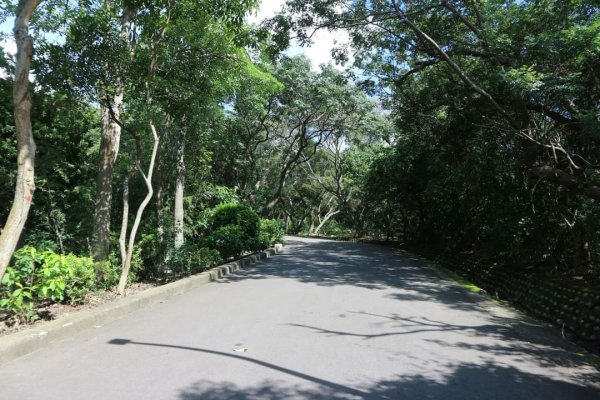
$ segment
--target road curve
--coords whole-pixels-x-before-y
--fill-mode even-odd
[[[600,399],[600,372],[585,364],[553,330],[459,287],[419,261],[380,246],[291,237],[283,254],[269,259],[262,264],[49,347],[0,367],[0,398],[7,399],[399,399],[572,400]]]

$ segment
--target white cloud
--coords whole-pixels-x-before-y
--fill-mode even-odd
[[[339,30],[331,31],[323,30],[319,30],[312,36],[312,44],[306,47],[300,46],[297,42],[293,41],[291,46],[285,53],[290,56],[304,54],[311,62],[315,69],[322,64],[334,63],[331,54],[331,50],[336,46],[349,43],[349,37],[346,31]],[[259,24],[264,20],[272,17],[279,11],[280,11],[286,0],[263,0],[257,12],[248,18],[248,22]],[[353,58],[350,53],[350,60]]]
[[[333,63],[331,52],[334,47],[347,44],[349,41],[349,36],[347,32],[340,30],[331,31],[319,30],[313,35],[313,42],[304,52],[305,56],[310,59],[314,67],[324,64]]]
[[[285,0],[262,0],[259,9],[251,15],[248,19],[249,22],[257,24],[268,18],[273,17],[277,12],[281,10],[282,6],[285,4]]]

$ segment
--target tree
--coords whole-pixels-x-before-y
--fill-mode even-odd
[[[0,279],[3,276],[18,242],[28,216],[35,189],[34,170],[36,145],[33,136],[31,124],[31,95],[29,91],[29,75],[33,51],[33,40],[29,33],[29,22],[32,15],[42,0],[20,0],[17,7],[14,29],[17,52],[15,68],[15,80],[13,88],[13,99],[15,122],[15,128],[17,139],[17,172],[15,194],[12,207],[0,236]]]
[[[92,256],[97,261],[107,261],[109,253],[111,210],[112,206],[113,172],[118,153],[121,138],[122,124],[121,120],[124,103],[124,95],[127,78],[127,73],[122,68],[110,72],[111,64],[105,59],[100,61],[103,69],[107,69],[104,74],[115,76],[114,82],[103,82],[98,88],[99,100],[101,108],[101,139],[98,162],[98,171],[95,208],[94,213],[94,228],[92,236]],[[119,56],[132,58],[135,54],[136,34],[133,27],[137,10],[131,2],[124,0],[122,6],[121,27],[118,40],[129,50],[129,55]],[[103,6],[110,14],[115,7],[113,0],[105,0]],[[102,37],[106,41],[110,41],[109,37]],[[124,65],[122,61],[116,65]]]
[[[292,0],[287,3],[290,14],[277,17],[273,23],[280,28],[276,37],[285,44],[290,30],[295,30],[301,39],[309,40],[314,29],[348,29],[355,58],[355,66],[373,76],[364,83],[368,87],[381,89],[381,94],[389,98],[391,106],[401,103],[402,88],[429,70],[443,71],[449,85],[461,84],[470,91],[470,97],[482,99],[481,109],[490,119],[490,129],[509,134],[518,139],[519,145],[529,149],[521,163],[531,177],[550,181],[594,199],[600,199],[595,176],[595,155],[578,139],[597,128],[598,120],[594,110],[598,95],[597,66],[598,5],[584,0],[538,2],[534,1],[387,1],[353,2],[344,0],[307,2],[303,0]],[[441,99],[439,107],[446,105],[453,99]],[[338,50],[338,58],[343,61],[346,53]],[[565,71],[560,79],[556,79],[556,71]],[[578,96],[577,88],[590,88]]]
[[[312,72],[309,60],[299,57],[283,61],[273,74],[286,88],[272,103],[270,107],[274,117],[265,121],[265,129],[271,133],[271,142],[280,149],[282,159],[278,168],[275,187],[266,209],[272,209],[283,200],[284,189],[289,178],[296,167],[309,161],[317,152],[319,148],[335,136],[350,135],[351,130],[356,130],[362,119],[369,117],[374,105],[368,101],[358,88],[348,84],[342,75],[330,67],[323,67],[319,73]]]

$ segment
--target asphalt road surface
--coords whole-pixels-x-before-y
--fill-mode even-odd
[[[283,253],[257,266],[54,345],[0,367],[0,399],[293,399],[481,399],[600,400],[600,372],[584,363],[579,355],[553,330],[460,287],[421,262],[380,246],[309,239],[291,238]]]

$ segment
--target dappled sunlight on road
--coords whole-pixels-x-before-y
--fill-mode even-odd
[[[0,369],[0,381],[4,383],[2,396],[19,399],[22,393],[47,400],[80,397],[83,384],[89,399],[308,399],[471,400],[597,400],[600,396],[600,373],[584,361],[573,347],[547,326],[493,302],[450,281],[433,268],[390,249],[374,245],[292,238],[284,252],[252,267],[143,310],[62,343],[35,352]]]

